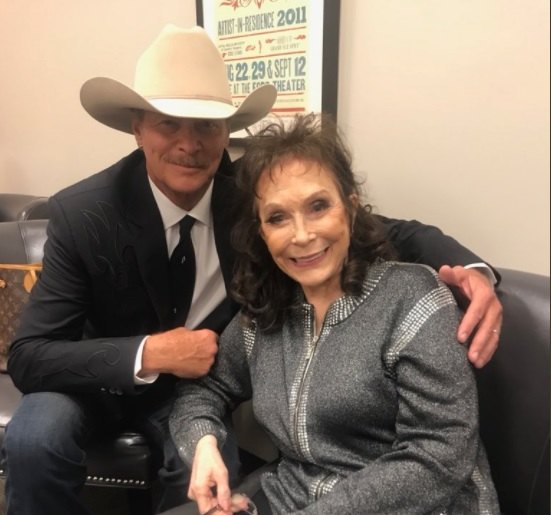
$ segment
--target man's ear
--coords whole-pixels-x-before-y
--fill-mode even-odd
[[[132,124],[132,128],[137,145],[141,148],[142,146],[141,140],[141,136],[139,122],[133,121]]]
[[[140,148],[144,145],[142,145],[141,128],[142,117],[138,113],[134,113],[132,117],[131,126],[136,142],[139,148]]]

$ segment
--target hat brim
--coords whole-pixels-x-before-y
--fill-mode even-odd
[[[142,96],[127,86],[115,80],[104,77],[96,77],[85,82],[81,88],[80,95],[80,101],[85,110],[95,119],[101,123],[117,130],[132,134],[132,112],[136,109],[157,112],[170,116],[183,118],[220,119],[229,120],[230,132],[234,132],[245,128],[259,121],[269,113],[276,99],[277,93],[276,88],[272,85],[264,85],[258,88],[248,95],[238,108],[226,102],[214,99],[190,98],[161,98],[149,99]]]

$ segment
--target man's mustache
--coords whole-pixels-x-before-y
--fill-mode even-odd
[[[179,156],[176,157],[170,156],[164,159],[165,162],[176,165],[185,167],[196,168],[204,168],[205,166],[203,162],[198,160],[191,157]]]

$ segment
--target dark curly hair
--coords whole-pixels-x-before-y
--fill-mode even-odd
[[[318,116],[311,114],[296,116],[288,127],[280,120],[268,125],[249,141],[236,176],[239,194],[240,215],[232,233],[232,242],[237,253],[236,269],[231,288],[233,296],[242,306],[242,312],[247,320],[255,320],[261,330],[268,331],[280,328],[287,310],[296,308],[297,300],[296,282],[281,271],[272,258],[260,233],[260,221],[256,210],[257,185],[261,176],[289,158],[316,162],[332,172],[352,227],[348,259],[343,269],[341,278],[343,291],[350,295],[360,295],[367,266],[377,260],[394,258],[395,254],[389,242],[383,225],[372,213],[371,205],[359,205],[351,200],[352,196],[360,197],[360,187],[351,169],[351,156],[337,127],[328,115]]]

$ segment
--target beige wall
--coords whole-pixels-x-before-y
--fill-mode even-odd
[[[549,0],[423,0],[341,0],[341,27],[338,116],[354,152],[356,172],[368,177],[370,199],[385,215],[416,219],[437,225],[498,266],[515,268],[549,275]],[[103,127],[86,115],[78,101],[79,86],[90,76],[105,75],[131,84],[135,59],[167,21],[187,27],[195,23],[195,0],[164,0],[160,3],[143,0],[47,0],[0,0],[0,191],[48,195],[115,161],[134,146],[131,137]]]

